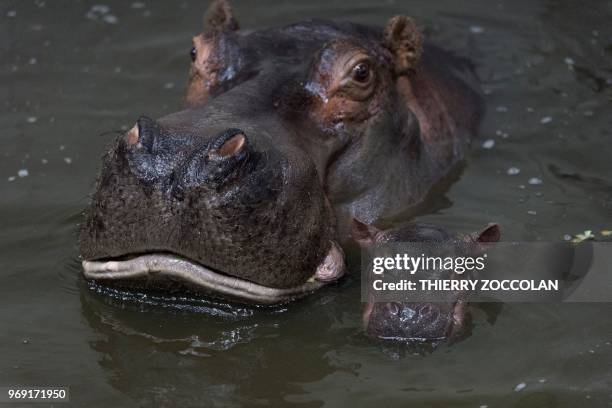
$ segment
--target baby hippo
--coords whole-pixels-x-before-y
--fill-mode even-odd
[[[465,293],[458,293],[450,302],[367,302],[363,314],[364,329],[369,336],[382,339],[409,342],[419,341],[436,343],[457,338],[466,331],[469,320],[469,311]],[[432,243],[447,245],[457,245],[467,251],[467,255],[476,257],[483,254],[489,243],[500,241],[500,230],[498,224],[491,224],[479,233],[469,234],[453,234],[433,225],[417,223],[402,227],[385,230],[381,230],[353,219],[351,235],[364,251],[370,251],[377,245],[391,243],[411,242]],[[446,278],[451,278],[451,270]]]

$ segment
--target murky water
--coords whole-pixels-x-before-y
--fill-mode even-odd
[[[0,86],[2,109],[0,134],[0,385],[61,385],[70,387],[74,407],[195,406],[351,406],[563,407],[612,405],[612,304],[525,305],[511,304],[474,309],[475,327],[469,339],[425,355],[374,343],[360,335],[359,281],[354,277],[283,309],[252,309],[178,300],[170,307],[153,298],[134,300],[99,296],[81,281],[75,235],[106,144],[114,137],[110,132],[128,128],[141,113],[156,117],[180,109],[192,35],[199,31],[205,2],[132,2],[104,0],[101,8],[94,2],[36,1],[0,1]],[[506,240],[562,240],[566,234],[612,229],[611,103],[612,99],[612,2],[541,1],[399,2],[313,0],[306,2],[235,1],[235,9],[243,27],[257,28],[316,16],[380,24],[396,13],[412,14],[427,30],[428,37],[475,60],[487,91],[488,111],[481,136],[457,181],[418,218],[465,231],[476,230],[491,220],[501,224]]]

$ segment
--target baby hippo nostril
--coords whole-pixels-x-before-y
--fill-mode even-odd
[[[219,148],[215,150],[216,154],[221,157],[226,157],[233,156],[240,152],[244,145],[245,145],[246,139],[245,135],[241,133],[238,133],[233,136],[225,141]]]
[[[424,305],[420,310],[420,316],[424,317],[428,317],[432,315],[432,310],[431,306],[427,305]]]
[[[400,310],[400,305],[399,305],[395,302],[391,302],[386,305],[387,310],[389,314],[393,316],[397,316],[399,314]]]

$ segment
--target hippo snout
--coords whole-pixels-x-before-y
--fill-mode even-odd
[[[364,315],[364,323],[367,333],[375,337],[386,339],[418,341],[440,341],[455,336],[465,329],[468,316],[465,302],[460,300],[455,303],[405,302],[391,302],[371,303],[367,305]]]
[[[334,218],[313,163],[298,146],[277,142],[270,135],[283,129],[277,123],[255,124],[237,116],[202,115],[187,111],[156,120],[141,116],[132,128],[118,139],[104,157],[101,175],[81,232],[81,250],[86,278],[141,289],[152,286],[162,290],[178,281],[185,284],[184,290],[261,303],[275,303],[304,295],[344,275],[344,255],[335,240]]]
[[[185,187],[208,186],[215,189],[248,171],[246,164],[255,157],[255,151],[244,131],[235,128],[231,128],[221,132],[206,141],[178,132],[165,129],[157,122],[147,117],[141,117],[125,135],[119,144],[119,152],[125,159],[132,174],[141,182],[151,184],[155,183],[175,189],[181,189]]]

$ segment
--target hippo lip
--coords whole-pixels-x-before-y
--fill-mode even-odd
[[[340,278],[344,272],[343,270],[332,280],[327,276],[319,277],[320,271],[329,271],[330,256],[333,259],[338,248],[332,245],[330,252],[324,259],[312,278],[302,284],[287,288],[273,288],[224,274],[213,270],[203,265],[177,255],[169,253],[150,253],[137,255],[125,260],[112,259],[108,260],[84,260],[82,264],[84,277],[91,280],[104,281],[117,281],[129,279],[144,279],[158,277],[170,277],[183,282],[205,290],[239,299],[262,304],[274,304],[286,302],[309,294],[319,289],[329,283]]]

